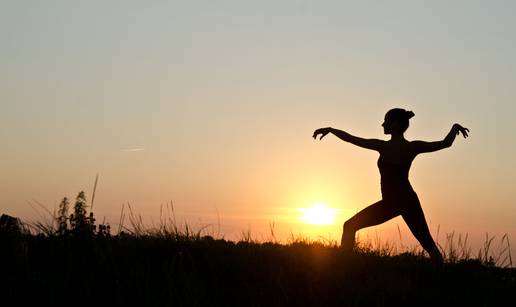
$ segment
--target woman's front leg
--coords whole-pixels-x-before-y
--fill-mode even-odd
[[[358,230],[383,223],[395,217],[400,214],[400,212],[387,204],[382,199],[362,210],[345,222],[343,226],[343,232],[341,240],[341,249],[349,251],[355,247],[355,235]]]

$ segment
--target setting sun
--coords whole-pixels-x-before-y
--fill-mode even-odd
[[[312,207],[308,208],[302,208],[299,210],[303,213],[302,220],[305,224],[326,225],[334,224],[335,220],[335,209],[327,208],[325,204],[321,203],[315,203]]]

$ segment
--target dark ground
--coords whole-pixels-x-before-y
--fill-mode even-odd
[[[128,236],[75,238],[68,236],[40,236],[25,235],[13,237],[0,237],[1,284],[0,288],[1,306],[37,304],[44,306],[84,305],[139,306],[393,306],[516,306],[516,269],[504,269],[486,265],[474,260],[437,265],[418,255],[380,256],[370,250],[347,255],[334,247],[326,247],[319,244],[296,243],[289,245],[245,243],[236,243],[208,238],[200,239],[169,237],[136,237]]]

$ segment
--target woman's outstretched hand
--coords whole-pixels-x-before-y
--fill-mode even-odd
[[[329,133],[330,133],[332,129],[331,127],[326,127],[328,128],[320,128],[314,131],[313,137],[315,140],[320,133],[321,135],[319,139],[321,139],[320,140]]]
[[[456,135],[459,135],[457,134],[462,133],[463,137],[466,138],[468,137],[469,129],[466,128],[458,124],[454,124],[453,127],[455,131]]]

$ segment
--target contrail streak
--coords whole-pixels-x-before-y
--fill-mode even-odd
[[[142,148],[130,148],[126,149],[122,149],[121,151],[126,152],[132,152],[143,151],[146,149]]]

